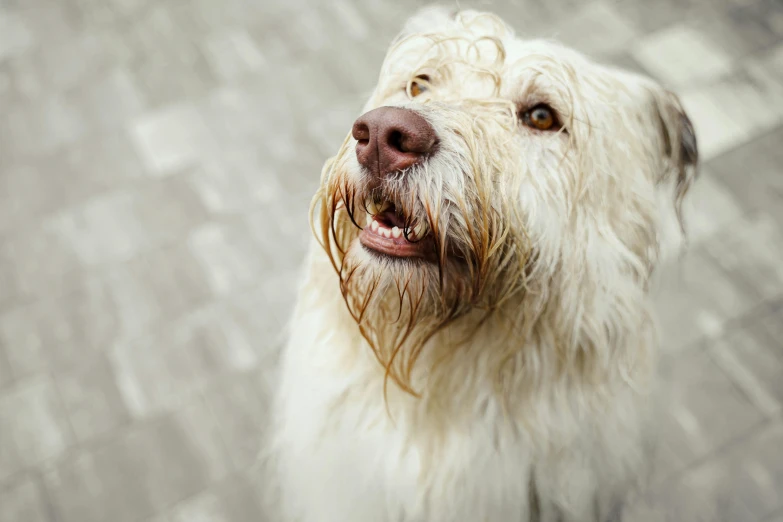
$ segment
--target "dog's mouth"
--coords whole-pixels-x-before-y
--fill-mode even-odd
[[[434,244],[430,230],[426,221],[413,219],[402,214],[392,202],[386,201],[381,203],[369,202],[367,206],[367,213],[366,224],[359,236],[359,240],[364,247],[374,252],[397,258],[414,258],[429,259],[434,257]]]

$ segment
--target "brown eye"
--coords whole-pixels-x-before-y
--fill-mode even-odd
[[[557,118],[552,108],[545,104],[540,104],[522,113],[522,119],[524,124],[532,128],[544,131],[551,130],[556,130],[560,128]]]
[[[429,76],[425,75],[420,75],[415,78],[411,83],[410,88],[410,97],[416,97],[428,90],[428,85],[430,80]]]

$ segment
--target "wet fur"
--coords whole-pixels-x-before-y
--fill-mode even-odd
[[[643,475],[651,430],[647,408],[657,339],[648,297],[649,283],[665,249],[683,239],[679,208],[694,178],[697,153],[693,131],[675,96],[647,79],[594,64],[577,53],[550,42],[520,40],[498,19],[488,14],[428,9],[414,17],[391,47],[367,110],[388,104],[418,111],[441,137],[438,148],[424,163],[381,183],[370,180],[357,163],[351,136],[326,164],[312,208],[313,240],[283,362],[276,404],[273,450],[284,521],[310,522],[600,521],[607,519],[632,484]],[[357,240],[369,198],[393,200],[409,219],[426,220],[435,238],[434,262],[390,260],[366,251]],[[564,128],[558,133],[537,132],[519,124],[518,112],[543,101],[559,112]],[[411,99],[411,83],[420,73],[431,77],[425,95]]]

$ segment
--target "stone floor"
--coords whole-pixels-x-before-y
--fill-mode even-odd
[[[419,2],[401,0],[0,0],[0,522],[244,522],[265,520],[258,496],[259,474],[252,463],[268,417],[268,394],[281,327],[292,305],[292,289],[307,240],[306,209],[322,164],[347,132],[375,78],[387,42]],[[662,372],[669,413],[661,418],[664,441],[656,483],[627,512],[627,521],[783,521],[783,5],[780,0],[530,0],[498,2],[492,8],[524,33],[557,37],[599,58],[649,73],[679,91],[698,131],[704,163],[690,213],[691,249],[679,266],[677,280],[660,291],[659,307],[665,332]]]

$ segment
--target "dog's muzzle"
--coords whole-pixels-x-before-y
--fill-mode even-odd
[[[365,208],[367,215],[366,224],[360,235],[360,242],[366,248],[378,253],[397,258],[434,258],[434,246],[425,217],[409,214],[412,207],[406,209],[395,196],[394,191],[382,188],[392,178],[406,175],[406,170],[424,161],[433,151],[438,141],[437,136],[432,126],[421,116],[412,110],[394,107],[381,107],[368,112],[357,119],[352,128],[352,135],[357,141],[355,150],[358,161],[365,171],[366,190],[376,193],[367,198]]]

